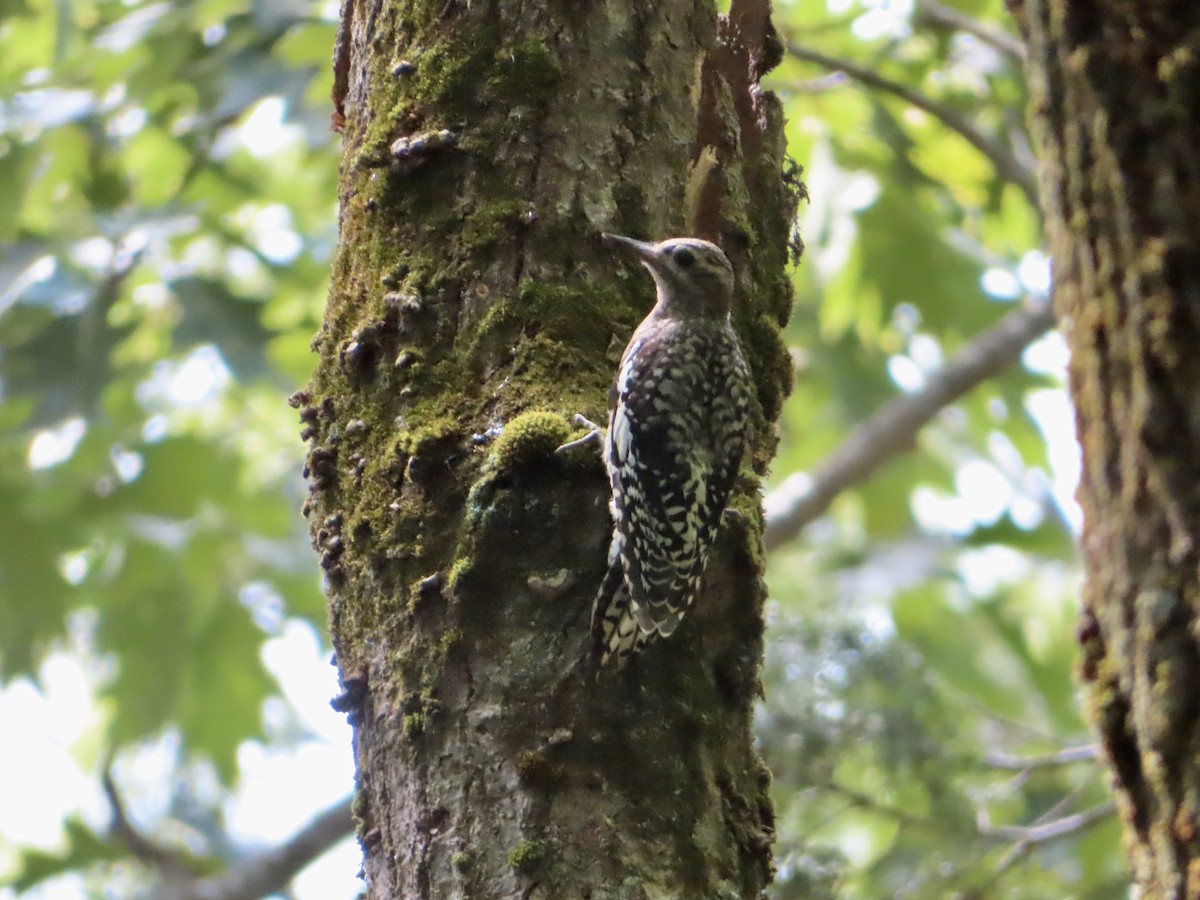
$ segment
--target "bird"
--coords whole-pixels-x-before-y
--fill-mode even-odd
[[[609,481],[613,527],[606,572],[592,608],[593,647],[601,668],[613,660],[620,669],[655,639],[670,637],[697,596],[709,553],[741,464],[751,411],[753,382],[731,321],[735,273],[725,253],[712,242],[693,237],[676,237],[653,243],[605,232],[603,242],[641,262],[656,282],[656,305],[636,329],[624,351],[610,391],[608,425],[601,452]]]

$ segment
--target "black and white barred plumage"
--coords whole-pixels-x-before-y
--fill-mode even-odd
[[[709,551],[740,466],[750,408],[751,378],[730,321],[734,273],[723,251],[705,240],[678,238],[652,244],[605,234],[606,241],[636,254],[654,277],[658,294],[656,306],[636,330],[624,353],[610,395],[610,413],[603,454],[610,481],[614,527],[607,573],[594,604],[592,628],[602,666],[615,656],[619,667],[655,637],[671,635],[698,592]]]

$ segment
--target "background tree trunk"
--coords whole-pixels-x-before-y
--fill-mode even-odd
[[[1079,496],[1085,515],[1083,545],[1087,574],[1080,634],[1086,703],[1111,766],[1136,881],[1149,898],[1200,897],[1200,646],[1200,586],[1198,582],[1200,501],[1200,153],[1200,6],[1190,2],[1137,3],[1036,0],[1017,11],[1028,36],[1035,119],[1040,132],[1045,208],[1053,257],[1056,301],[1071,346],[1071,381],[1084,460]]]
[[[358,771],[357,821],[371,897],[753,897],[770,881],[772,823],[767,774],[752,745],[750,727],[761,653],[761,524],[756,479],[774,447],[770,425],[787,390],[789,359],[778,335],[791,301],[785,266],[796,193],[784,182],[781,119],[774,98],[757,90],[757,78],[778,56],[764,3],[737,4],[722,24],[710,2],[492,3],[346,0],[334,95],[344,133],[339,242],[324,324],[313,345],[322,357],[309,390],[295,398],[308,425],[312,532],[327,573],[331,629],[345,693],[334,702],[353,720]],[[677,634],[624,676],[586,673],[587,622],[611,530],[598,454],[553,455],[577,410],[600,422],[619,350],[652,303],[652,283],[600,247],[600,230],[657,238],[692,230],[721,240],[739,272],[737,323],[758,385],[762,425],[695,612]]]

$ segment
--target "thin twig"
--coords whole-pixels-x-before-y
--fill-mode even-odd
[[[1002,854],[995,867],[986,879],[961,895],[962,900],[980,900],[991,895],[991,890],[1006,872],[1027,856],[1035,846],[1046,844],[1073,835],[1081,833],[1110,817],[1116,810],[1115,802],[1110,800],[1077,814],[1034,824],[1030,826],[1008,826],[994,829],[987,823],[986,814],[981,813],[977,828],[982,838],[1015,839],[1015,842]],[[1054,806],[1053,810],[1061,809],[1064,803],[1071,802],[1079,796],[1077,790]]]
[[[786,483],[767,497],[765,541],[769,550],[796,536],[804,527],[825,512],[840,493],[866,480],[875,470],[913,445],[917,433],[945,407],[1017,361],[1025,348],[1056,323],[1053,313],[1044,302],[1008,312],[996,325],[973,338],[937,372],[931,376],[924,390],[892,399],[854,429],[847,438],[797,490]]]
[[[1113,815],[1116,809],[1115,801],[1109,800],[1076,814],[1064,816],[1044,823],[1025,826],[1014,825],[996,826],[980,823],[978,829],[981,837],[1002,841],[1014,841],[1031,846],[1043,844],[1075,834]]]
[[[1018,61],[1023,62],[1025,57],[1025,46],[1016,36],[975,19],[959,11],[934,0],[917,0],[913,17],[914,22],[918,27],[925,22],[935,25],[965,32]]]
[[[984,760],[989,767],[1017,771],[1027,771],[1036,769],[1056,767],[1084,761],[1094,761],[1099,753],[1097,745],[1089,744],[1031,756],[1016,756],[997,751],[986,754]]]
[[[1028,201],[1035,210],[1040,208],[1036,178],[1033,170],[1022,164],[1012,151],[999,142],[981,132],[958,110],[925,96],[919,92],[885,78],[865,67],[849,61],[835,58],[790,42],[786,45],[788,53],[794,57],[840,72],[863,84],[892,94],[935,117],[970,143],[990,160],[1001,178],[1017,186],[1025,195]]]

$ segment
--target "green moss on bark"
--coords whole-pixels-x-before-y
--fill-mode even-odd
[[[528,876],[533,874],[548,862],[551,852],[551,845],[545,840],[524,840],[511,851],[508,856],[508,862],[512,869],[521,875]]]
[[[414,739],[422,734],[425,728],[426,720],[424,713],[418,712],[405,715],[403,719],[403,731],[406,738],[410,739]]]
[[[492,445],[487,464],[489,471],[499,474],[509,474],[553,457],[556,448],[565,443],[571,432],[571,426],[562,415],[538,410],[533,410],[521,414],[509,422]]]

